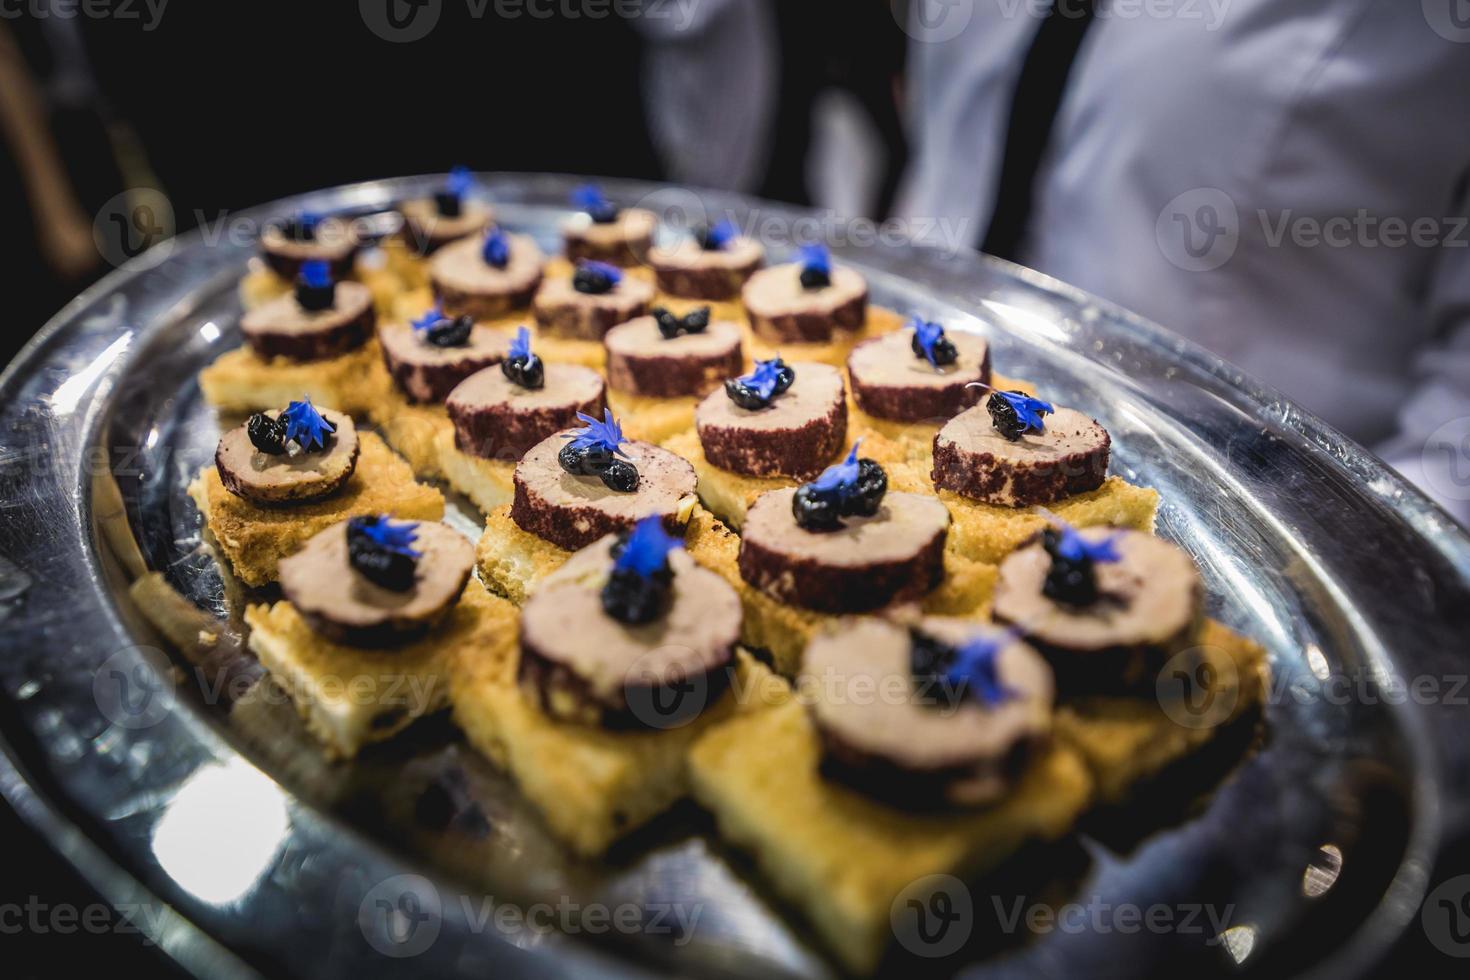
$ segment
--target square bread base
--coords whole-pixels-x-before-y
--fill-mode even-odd
[[[537,536],[524,531],[510,517],[507,504],[488,511],[485,529],[476,547],[476,562],[481,579],[491,591],[507,598],[518,605],[523,603],[533,587],[563,564],[572,553]]]
[[[249,645],[282,690],[290,696],[307,727],[333,757],[352,758],[365,744],[386,740],[421,718],[449,705],[449,669],[457,656],[486,661],[509,658],[513,651],[517,610],[502,599],[489,595],[478,582],[469,581],[460,601],[441,622],[417,642],[388,649],[363,649],[332,642],[315,632],[288,601],[247,607],[244,619],[251,629]]]
[[[457,659],[450,682],[454,716],[472,746],[515,779],[522,793],[538,810],[551,830],[575,852],[586,857],[600,855],[616,840],[661,813],[687,794],[686,759],[689,746],[713,725],[750,703],[759,703],[758,693],[770,679],[768,670],[741,653],[732,690],[688,724],[663,731],[619,732],[551,719],[525,697],[515,680],[515,658],[486,658],[467,650]]]
[[[983,504],[947,491],[939,491],[937,495],[949,510],[953,520],[946,548],[973,561],[996,564],[1046,526],[1047,520],[1033,510]],[[1118,526],[1153,533],[1159,498],[1157,490],[1135,486],[1116,476],[1109,476],[1098,489],[1073,496],[1049,505],[1048,509],[1075,527]],[[893,476],[893,485],[899,489],[909,489],[903,476]],[[916,470],[909,469],[910,479],[916,484],[920,479]],[[922,481],[929,489],[914,491],[935,493],[926,476]]]
[[[287,506],[263,507],[226,491],[213,464],[204,468],[188,488],[219,548],[230,563],[236,576],[249,586],[262,586],[276,578],[279,561],[296,551],[309,538],[333,524],[354,516],[385,513],[400,519],[438,521],[444,516],[444,499],[437,489],[417,483],[408,464],[393,453],[376,434],[359,431],[360,451],[355,471],[339,491],[326,499]]]
[[[697,432],[691,429],[663,441],[662,447],[684,458],[694,467],[697,478],[697,492],[701,504],[727,524],[738,530],[742,525],[746,511],[756,498],[767,491],[797,486],[799,481],[783,477],[755,477],[734,473],[710,464],[704,455]]]
[[[1091,798],[1091,782],[1080,758],[1061,745],[1036,760],[1012,795],[995,807],[957,814],[913,814],[892,808],[823,778],[818,770],[821,747],[805,707],[794,699],[763,710],[751,711],[714,727],[694,745],[689,756],[689,774],[694,798],[713,813],[723,837],[750,852],[777,892],[802,912],[849,970],[866,973],[874,969],[893,934],[889,909],[910,884],[932,874],[976,875],[998,865],[1028,842],[1053,840],[1067,833]]]
[[[198,380],[206,401],[223,412],[241,414],[283,408],[291,401],[308,396],[318,408],[333,408],[360,419],[369,416],[378,387],[363,382],[370,377],[375,367],[381,369],[381,355],[377,340],[371,339],[362,347],[337,357],[317,361],[299,362],[279,357],[263,361],[246,346],[228,351],[199,372]]]
[[[486,459],[464,453],[456,448],[453,426],[449,426],[436,434],[433,445],[436,467],[450,486],[470,499],[482,513],[488,514],[498,508],[509,506],[514,496],[514,475],[517,463],[513,461]]]
[[[1085,760],[1096,784],[1100,800],[1109,804],[1123,800],[1134,786],[1198,750],[1235,721],[1260,708],[1266,688],[1267,662],[1264,648],[1215,621],[1207,620],[1194,647],[1211,669],[1204,676],[1209,677],[1211,701],[1204,701],[1204,708],[1193,710],[1182,704],[1165,705],[1151,693],[1136,697],[1094,697],[1073,699],[1057,707],[1055,734]]]
[[[840,617],[787,605],[746,583],[738,571],[739,537],[701,508],[693,514],[686,535],[686,548],[696,561],[721,575],[737,590],[743,609],[741,643],[770,654],[774,669],[783,676],[793,677],[798,673],[807,643],[818,630],[836,622]],[[939,587],[916,605],[926,614],[979,619],[986,618],[996,579],[996,567],[972,562],[946,551],[944,577]]]
[[[487,513],[486,527],[476,548],[477,566],[482,580],[490,590],[520,605],[543,579],[561,566],[572,553],[522,529],[509,517],[510,506],[498,506]],[[688,497],[678,516],[687,526],[691,515],[700,510],[694,497]]]
[[[629,438],[662,445],[666,440],[693,430],[695,408],[699,400],[692,397],[666,398],[650,397],[619,391],[609,388],[606,393],[607,404],[621,423]]]

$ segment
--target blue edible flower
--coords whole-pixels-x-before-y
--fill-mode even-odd
[[[827,467],[812,484],[816,491],[825,493],[834,492],[840,494],[855,487],[860,475],[858,453],[862,440],[861,438],[855,442],[846,458],[840,463]]]
[[[709,229],[705,237],[709,247],[715,249],[722,249],[728,244],[730,240],[738,236],[739,232],[733,222],[728,219],[723,219]]]
[[[384,551],[400,554],[416,560],[422,557],[422,552],[410,546],[417,540],[417,522],[392,523],[386,515],[373,516],[353,519],[357,529]]]
[[[596,260],[583,260],[578,263],[578,268],[605,278],[612,286],[616,286],[621,280],[623,276],[622,270],[616,266],[608,263]]]
[[[683,546],[682,542],[665,531],[661,519],[657,516],[650,516],[642,519],[634,526],[614,563],[614,571],[631,571],[643,578],[648,578],[664,570],[667,566],[669,552]]]
[[[600,223],[612,221],[616,218],[618,210],[604,195],[601,189],[596,184],[588,183],[579,186],[573,190],[570,196],[571,203],[580,210],[587,212],[594,220]]]
[[[459,165],[452,168],[446,181],[446,192],[457,198],[461,198],[471,190],[473,182],[471,171],[463,165]]]
[[[1057,555],[1067,560],[1076,562],[1086,560],[1095,563],[1112,563],[1120,561],[1121,557],[1116,548],[1116,543],[1122,535],[1122,531],[1117,531],[1098,541],[1090,541],[1082,536],[1077,529],[1055,514],[1043,508],[1037,508],[1058,531],[1059,537],[1055,550]]]
[[[326,438],[335,431],[335,425],[320,414],[311,403],[309,396],[304,396],[304,400],[290,402],[285,410],[280,413],[279,420],[285,424],[285,439],[297,442],[303,449],[308,451],[324,449],[326,445]]]
[[[324,219],[324,215],[319,212],[303,210],[293,215],[292,222],[308,237],[314,234],[318,227]]]
[[[486,264],[503,269],[507,265],[509,257],[509,240],[499,227],[494,227],[488,233],[482,249],[482,257]]]
[[[908,322],[907,326],[915,331],[915,338],[924,356],[934,368],[939,368],[935,355],[935,345],[944,338],[945,332],[943,326],[936,322],[926,321],[921,318],[915,317]]]
[[[972,382],[966,387],[978,387],[990,390],[993,396],[1001,399],[1009,405],[1026,431],[1044,432],[1044,415],[1054,413],[1055,409],[1051,403],[1020,393],[1000,390],[979,382]]]
[[[768,360],[757,360],[753,371],[749,374],[741,376],[738,380],[757,393],[762,401],[769,401],[773,396],[780,380],[781,371],[784,366],[782,359],[778,356]]]
[[[510,342],[508,355],[509,359],[528,358],[532,355],[530,330],[523,325],[518,327],[515,335]]]
[[[829,250],[822,244],[801,245],[799,252],[799,263],[804,271],[811,270],[829,278],[831,271],[831,262]]]
[[[954,648],[955,655],[945,674],[945,683],[957,691],[970,689],[985,706],[994,707],[1017,696],[1016,692],[1003,684],[998,675],[998,660],[1000,651],[1015,638],[1012,632],[977,634]]]
[[[628,458],[619,448],[626,440],[623,436],[620,424],[615,419],[610,408],[605,408],[605,421],[600,421],[581,412],[577,412],[577,417],[586,424],[583,428],[562,436],[572,440],[571,445],[579,449],[601,450]]]
[[[318,259],[313,259],[304,261],[300,270],[300,279],[308,288],[319,289],[324,289],[332,285],[330,266],[326,260]]]
[[[441,305],[436,302],[424,315],[411,321],[411,325],[416,332],[426,330],[445,318]]]

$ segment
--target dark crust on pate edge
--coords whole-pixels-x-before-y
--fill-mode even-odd
[[[878,418],[908,422],[944,422],[977,403],[986,395],[984,389],[967,387],[972,378],[967,374],[951,386],[867,384],[849,366],[848,375],[854,400],[864,412]],[[988,386],[991,381],[991,354],[987,344],[979,380]]]
[[[523,530],[569,551],[575,551],[608,534],[617,533],[632,527],[634,522],[616,517],[599,508],[589,506],[571,507],[550,504],[538,498],[534,500],[518,473],[514,479],[514,494],[510,514],[512,521]],[[683,529],[674,513],[664,515],[662,522],[666,530],[674,534],[682,534]],[[589,525],[589,530],[581,532],[574,525],[584,519]]]
[[[316,633],[331,641],[350,646],[373,649],[389,648],[405,644],[425,635],[457,604],[473,570],[473,563],[465,571],[453,596],[436,617],[431,619],[409,619],[391,618],[381,623],[370,626],[350,626],[339,623],[322,614],[298,609],[298,613]]]
[[[570,339],[601,340],[610,329],[624,322],[646,314],[650,305],[650,299],[636,300],[618,296],[611,297],[617,302],[608,302],[606,294],[592,299],[603,302],[545,302],[533,300],[533,314],[539,328],[551,336]]]
[[[720,384],[708,381],[713,375],[722,378],[738,376],[744,368],[743,352],[739,343],[723,355],[711,357],[685,355],[645,356],[620,354],[608,349],[606,369],[609,386],[615,390],[653,397],[703,397]]]
[[[564,714],[554,710],[561,703],[558,695],[572,701],[582,709],[573,720],[613,730],[661,730],[656,726],[651,726],[627,703],[626,693],[636,687],[629,683],[622,688],[624,696],[611,703],[598,699],[587,681],[565,665],[537,649],[534,644],[523,639],[520,646],[521,655],[518,667],[518,682],[521,688],[546,714],[558,717]],[[708,710],[730,685],[736,636],[730,644],[730,658],[704,673],[705,689],[704,710]],[[693,677],[686,677],[683,684],[698,683]],[[652,690],[654,685],[637,685]]]
[[[315,331],[288,333],[267,330],[242,331],[247,346],[259,357],[264,360],[279,356],[295,361],[304,362],[330,359],[360,348],[374,335],[376,327],[376,311],[370,302],[359,316]]]
[[[222,440],[216,451],[215,466],[222,486],[229,492],[258,506],[273,508],[277,507],[286,508],[300,504],[324,499],[336,493],[353,475],[361,451],[361,440],[354,432],[355,440],[345,471],[338,479],[322,485],[317,491],[306,495],[270,500],[254,496],[250,487],[239,479],[235,471],[223,463],[221,457]]]
[[[582,403],[568,402],[565,406],[520,408],[508,403],[477,406],[467,411],[456,403],[446,403],[455,429],[455,445],[461,452],[482,458],[513,462],[519,460],[531,448],[550,436],[578,424],[577,411],[600,419],[605,405],[605,387],[595,398]]]
[[[611,245],[604,245],[591,242],[576,231],[564,229],[563,234],[565,256],[572,264],[584,259],[602,261],[625,268],[642,265],[652,245],[652,234],[619,240]]]
[[[825,343],[832,340],[835,331],[855,332],[864,325],[868,300],[868,290],[865,284],[860,294],[834,306],[828,311],[781,314],[769,316],[755,314],[747,309],[747,316],[752,329],[759,338],[774,343]]]
[[[800,480],[813,479],[827,467],[845,443],[847,434],[847,411],[845,400],[834,405],[824,417],[809,420],[796,428],[775,431],[723,426],[700,426],[698,433],[706,460],[713,465],[731,472],[754,476],[785,476]]]
[[[1103,429],[1103,444],[1095,450],[1070,454],[1052,462],[1023,466],[1010,471],[1009,461],[999,461],[991,453],[970,453],[937,433],[933,445],[931,477],[937,489],[948,490],[972,499],[986,501],[1002,488],[1010,477],[1017,508],[1049,503],[1099,488],[1106,478],[1111,444],[1110,435]]]
[[[649,262],[654,270],[657,287],[663,293],[682,298],[714,300],[730,300],[737,297],[745,282],[753,272],[761,266],[763,258],[758,254],[747,266],[733,267],[701,267]]]
[[[848,566],[834,566],[765,548],[747,535],[742,538],[738,558],[738,568],[744,581],[784,602],[820,612],[835,613],[856,613],[876,610],[893,603],[919,599],[937,586],[943,578],[943,555],[947,532],[947,526],[918,548],[912,557],[900,560]]]
[[[976,776],[977,766],[968,765],[923,769],[909,769],[888,758],[857,748],[823,725],[813,725],[819,736],[822,750],[819,772],[824,778],[845,784],[866,794],[906,810],[943,810],[957,805],[950,797],[950,786]],[[1050,740],[1045,735],[1017,741],[992,770],[1008,784],[1016,782],[1031,760],[1039,755]]]
[[[442,403],[453,389],[470,375],[499,363],[504,359],[504,350],[487,351],[477,355],[467,355],[460,360],[444,362],[416,362],[394,359],[386,344],[381,347],[384,363],[395,384],[395,389],[411,403]],[[421,398],[415,389],[421,385],[429,388],[429,398]]]
[[[468,315],[477,320],[490,319],[529,306],[542,281],[542,275],[540,271],[522,288],[492,294],[466,291],[446,285],[436,278],[432,279],[433,291],[445,315],[451,317]]]
[[[606,535],[632,528],[635,521],[594,506],[571,506],[553,503],[531,493],[519,468],[513,477],[514,493],[509,516],[518,527],[568,551],[576,551]],[[681,537],[684,531],[676,510],[661,516],[666,531]],[[673,457],[687,467],[692,494],[696,482],[692,465],[678,457]],[[583,532],[576,525],[584,520],[588,526]],[[647,478],[640,472],[640,480]]]
[[[262,245],[261,255],[268,268],[280,278],[293,282],[307,259],[287,256],[272,251]],[[359,249],[355,248],[344,257],[328,260],[332,281],[340,281],[349,277],[353,273],[355,258]]]

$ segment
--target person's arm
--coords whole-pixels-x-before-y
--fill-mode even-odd
[[[1426,288],[1426,305],[1437,340],[1415,356],[1414,368],[1419,378],[1415,393],[1400,410],[1398,434],[1377,450],[1386,461],[1440,504],[1463,525],[1470,527],[1470,190],[1466,192],[1457,217],[1447,221],[1434,272]]]

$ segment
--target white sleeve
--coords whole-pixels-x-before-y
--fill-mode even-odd
[[[1400,409],[1398,434],[1377,450],[1382,458],[1447,510],[1460,523],[1470,528],[1470,190],[1457,216],[1447,220],[1432,275],[1426,285],[1425,308],[1436,339],[1414,357],[1415,392]]]

